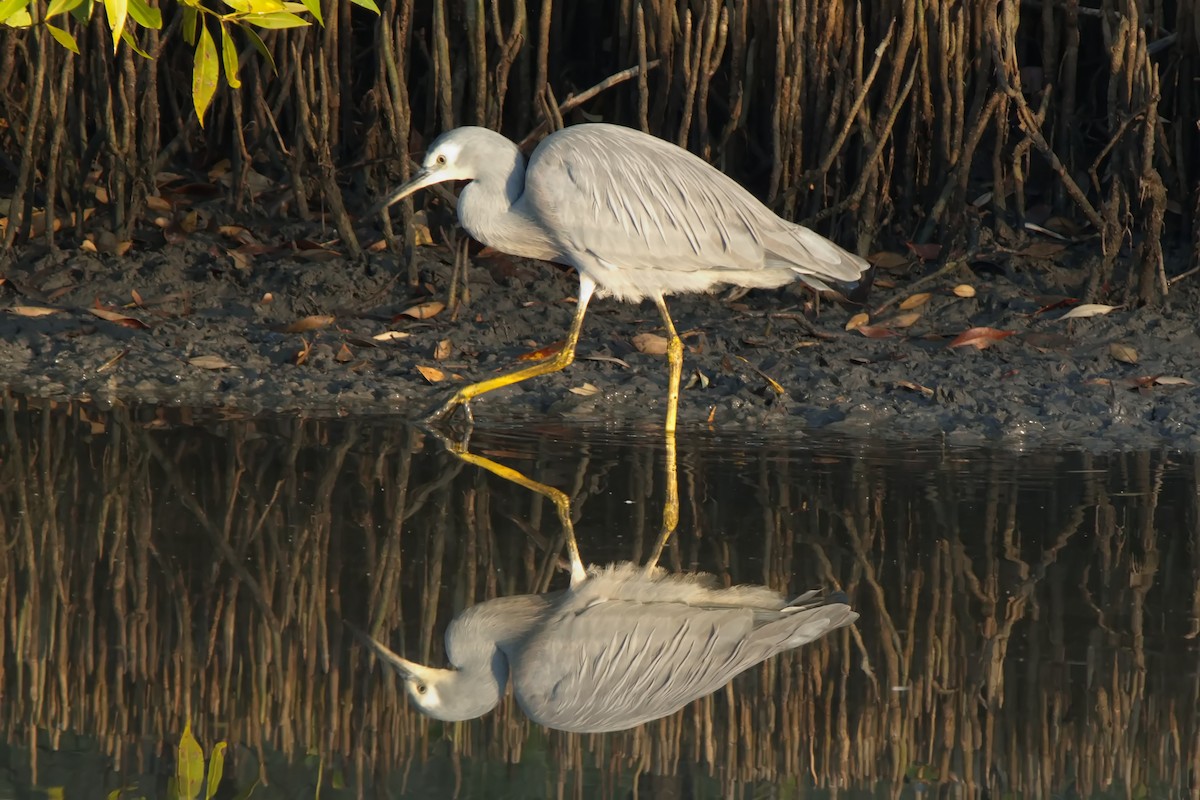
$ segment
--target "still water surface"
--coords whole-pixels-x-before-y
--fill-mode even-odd
[[[376,625],[397,653],[443,666],[442,631],[457,611],[488,598],[564,587],[558,518],[546,499],[454,457],[437,440],[394,421],[232,420],[177,411],[32,407],[7,403],[0,455],[0,798],[61,786],[69,799],[130,787],[123,797],[165,797],[186,722],[205,749],[228,742],[222,796],[287,797],[636,797],[1197,796],[1200,771],[1200,458],[1167,450],[1097,454],[1061,449],[1020,452],[800,435],[784,439],[685,429],[677,437],[681,523],[662,563],[674,571],[708,571],[727,583],[762,583],[786,592],[841,587],[862,616],[854,627],[748,671],[727,688],[665,719],[616,735],[571,735],[531,725],[511,700],[475,722],[437,723],[414,713],[393,675],[383,673],[341,624]],[[544,425],[476,430],[470,449],[569,493],[585,561],[642,560],[658,535],[663,506],[664,449],[657,433]]]

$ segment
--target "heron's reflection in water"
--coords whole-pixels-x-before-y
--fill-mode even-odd
[[[572,574],[569,588],[560,592],[492,599],[461,612],[445,632],[449,670],[406,661],[370,635],[360,634],[370,647],[401,674],[411,699],[420,711],[442,721],[476,719],[497,706],[511,677],[516,701],[533,721],[551,728],[582,734],[622,730],[672,714],[694,700],[716,691],[742,672],[782,652],[803,646],[859,618],[840,591],[824,597],[814,590],[790,599],[765,586],[722,587],[714,576],[698,573],[671,574],[656,565],[678,519],[674,435],[667,433],[667,499],[663,525],[654,553],[645,566],[626,563],[586,569],[580,557],[566,495],[481,456],[451,447],[460,458],[542,494],[554,501],[563,528]]]

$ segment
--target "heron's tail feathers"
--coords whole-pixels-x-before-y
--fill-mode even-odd
[[[840,590],[824,597],[814,590],[800,595],[793,599],[783,611],[787,615],[786,620],[774,623],[773,627],[786,626],[790,629],[786,639],[785,649],[795,648],[813,641],[839,628],[850,625],[859,618],[859,614],[851,609],[848,597]]]

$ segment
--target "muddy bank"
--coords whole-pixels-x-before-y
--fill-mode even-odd
[[[378,414],[420,415],[444,400],[460,382],[485,378],[562,339],[570,321],[577,282],[572,270],[477,252],[468,267],[469,303],[419,320],[402,312],[446,301],[454,260],[446,247],[419,247],[422,287],[409,288],[395,257],[378,252],[365,264],[353,264],[328,251],[287,248],[233,257],[234,242],[214,228],[172,244],[138,247],[122,256],[73,251],[57,255],[28,250],[0,284],[0,382],[11,391],[49,398],[89,398],[96,402],[217,406],[243,413]],[[1128,309],[1069,321],[1060,319],[1082,293],[1084,270],[1060,266],[1086,256],[1066,251],[1047,259],[1016,257],[983,259],[917,289],[930,295],[923,304],[901,309],[914,281],[934,269],[914,262],[882,271],[866,310],[897,301],[869,321],[876,339],[844,328],[857,309],[824,301],[814,317],[811,294],[800,287],[752,292],[734,301],[723,295],[673,297],[669,304],[687,346],[680,411],[681,431],[693,426],[772,431],[824,428],[912,435],[944,434],[955,440],[1063,441],[1093,447],[1165,444],[1200,448],[1200,344],[1196,323],[1200,294],[1193,279],[1177,283],[1164,310]],[[577,362],[566,371],[485,396],[473,404],[478,422],[547,414],[589,422],[653,423],[661,420],[666,382],[665,358],[637,350],[634,336],[662,332],[655,307],[598,300],[590,307]],[[1012,334],[986,334],[987,348],[949,345],[973,326]],[[966,284],[974,297],[959,297],[951,290]]]

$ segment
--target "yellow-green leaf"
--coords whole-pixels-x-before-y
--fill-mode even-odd
[[[203,786],[204,776],[204,758],[202,749],[190,730],[190,720],[186,724],[178,746],[176,768],[177,792],[180,800],[194,800],[199,794]]]
[[[183,36],[186,43],[193,46],[196,44],[196,26],[198,13],[195,7],[188,5],[184,5],[182,22]]]
[[[141,48],[131,34],[127,27],[121,32],[121,40],[125,42],[134,52],[143,57],[149,59],[150,55]]]
[[[222,778],[225,752],[227,745],[225,741],[217,743],[210,754],[207,777],[205,796],[206,800],[211,800],[216,793]]]
[[[227,25],[221,22],[223,66],[228,84],[233,89],[239,89],[242,85],[238,75],[238,54]]]
[[[271,51],[267,48],[259,35],[251,28],[247,26],[242,26],[241,29],[261,56],[266,60],[273,75],[278,71]]]
[[[145,0],[128,0],[128,13],[137,22],[144,27],[154,29],[162,29],[162,15],[159,9],[150,7]]]
[[[60,14],[70,12],[77,6],[81,4],[83,0],[51,0],[47,8],[45,18],[49,19]]]
[[[323,19],[320,6],[320,0],[303,0],[302,6],[310,13],[319,25],[323,26]],[[292,2],[287,5],[297,5]]]
[[[277,12],[264,14],[256,14],[245,17],[245,21],[262,28],[271,29],[278,29],[300,27],[309,25],[310,23],[297,15],[287,12]]]
[[[286,11],[283,0],[247,0],[245,7],[246,12],[250,14],[264,14]]]
[[[4,21],[5,25],[15,28],[26,28],[32,26],[32,18],[27,8],[23,8],[11,15]]]
[[[250,0],[224,0],[225,4],[239,13],[249,13],[250,9]]]
[[[351,2],[373,12],[377,15],[380,15],[380,10],[377,4],[372,0],[351,0]]]
[[[202,128],[204,123],[204,115],[216,91],[219,75],[218,58],[215,43],[206,25],[202,20],[200,24],[199,41],[196,47],[193,78],[193,101]]]
[[[74,6],[70,10],[72,17],[83,26],[89,24],[94,8],[94,0],[84,0],[84,2]]]
[[[28,4],[29,0],[0,0],[0,22],[8,23],[9,19],[15,15],[18,11],[25,9]]]
[[[80,51],[77,43],[74,37],[67,31],[63,29],[47,23],[45,26],[47,30],[51,35],[59,44],[78,55]]]
[[[128,12],[127,0],[103,0],[109,25],[113,35],[114,51],[115,53],[125,28]]]

